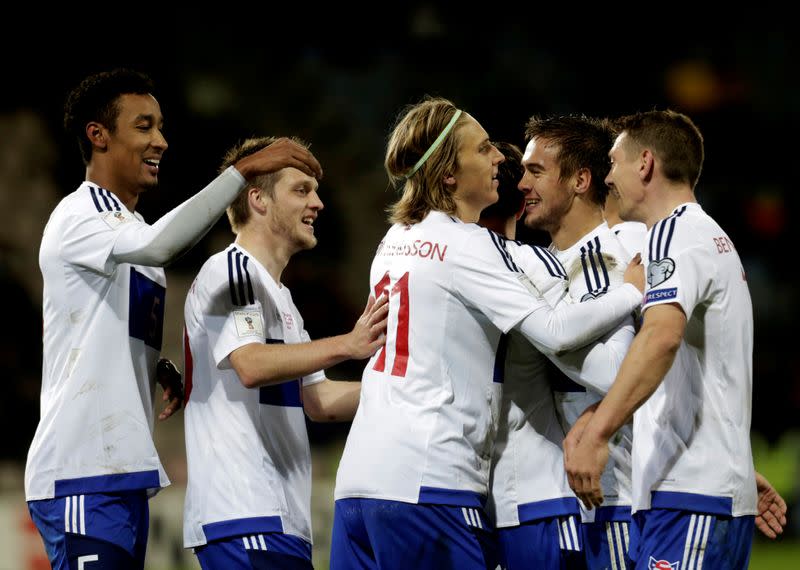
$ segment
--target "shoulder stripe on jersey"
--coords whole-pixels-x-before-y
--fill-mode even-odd
[[[487,229],[492,241],[499,252],[508,269],[514,272],[521,272],[512,259],[506,247],[507,238],[504,237],[492,231]]]
[[[109,211],[122,211],[119,202],[113,194],[107,190],[99,187],[89,186],[91,197],[98,212]]]
[[[669,217],[658,222],[651,232],[649,243],[649,255],[650,261],[657,261],[669,256],[669,249],[677,220],[686,210],[686,205],[673,212]],[[666,238],[664,235],[666,231]]]
[[[605,262],[601,254],[601,245],[598,237],[596,236],[580,248],[581,254],[581,262],[586,283],[587,289],[590,293],[606,292],[610,284],[610,281]]]
[[[238,306],[243,306],[255,303],[251,279],[247,265],[250,258],[234,247],[229,250],[227,258],[228,264],[229,292],[230,291],[232,304]]]
[[[545,248],[534,245],[529,245],[548,270],[551,276],[560,277],[566,280],[567,278],[567,274],[565,269],[561,263],[555,256],[554,254]]]

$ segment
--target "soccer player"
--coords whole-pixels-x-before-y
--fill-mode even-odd
[[[527,144],[523,161],[525,173],[519,185],[526,197],[526,208],[522,223],[531,228],[547,230],[552,240],[549,249],[563,265],[569,278],[570,297],[576,302],[584,303],[603,296],[623,282],[623,270],[631,257],[603,220],[603,206],[607,192],[604,181],[609,169],[607,154],[613,140],[613,132],[607,121],[575,115],[547,118],[531,117],[526,126]],[[605,502],[602,508],[582,513],[583,548],[588,568],[628,567],[628,526],[630,519],[630,473],[631,425],[622,425],[610,442],[611,459],[601,478]],[[589,352],[574,352],[553,361],[571,376],[555,375],[554,388],[557,405],[567,430],[576,423],[586,408],[598,402],[609,387],[633,339],[634,324],[632,314],[616,329],[607,335]]]
[[[24,486],[31,515],[42,537],[53,568],[84,566],[100,569],[143,568],[148,530],[148,497],[169,483],[152,440],[155,380],[164,384],[164,397],[168,402],[158,419],[170,417],[182,404],[179,374],[162,365],[165,374],[156,374],[162,340],[165,293],[164,267],[202,238],[249,179],[292,165],[311,175],[321,175],[320,165],[309,151],[286,139],[234,165],[203,189],[150,226],[136,210],[140,194],[157,187],[160,164],[168,145],[162,132],[163,118],[150,78],[134,71],[119,69],[88,76],[70,93],[66,101],[64,121],[67,131],[76,137],[86,168],[86,180],[56,206],[44,230],[39,261],[43,279],[43,361],[40,421],[28,454]]]
[[[317,421],[351,420],[359,403],[360,382],[333,381],[325,378],[324,369],[347,359],[367,359],[383,344],[388,306],[385,295],[376,303],[373,296],[350,334],[311,341],[303,320],[281,276],[294,253],[315,247],[314,223],[323,207],[316,178],[292,167],[253,180],[227,210],[236,241],[203,265],[192,286],[185,302],[186,424],[185,436],[189,469],[184,518],[184,546],[193,547],[203,569],[311,568],[311,459],[304,414]],[[220,170],[274,143],[277,139],[266,137],[247,140],[228,151]]]
[[[557,404],[558,414],[567,428],[608,388],[634,335],[631,316],[613,331],[585,348],[547,357],[567,374],[549,372],[537,350],[511,333],[508,343],[500,434],[495,452],[492,495],[506,568],[581,568],[584,556],[589,567],[622,567],[627,555],[627,522],[629,518],[630,428],[622,430],[615,444],[619,463],[604,476],[604,486],[613,505],[597,515],[597,523],[593,513],[582,513],[587,524],[581,524],[578,502],[568,490],[561,446],[562,437],[553,442],[562,426],[548,428],[557,416],[551,406]],[[526,271],[537,288],[560,291],[554,278],[540,268],[544,258],[570,290],[565,301],[587,304],[621,283],[630,257],[604,223],[601,204],[607,191],[603,181],[608,170],[607,152],[613,139],[611,129],[602,121],[574,116],[545,119],[531,118],[526,127],[528,143],[522,162],[524,169],[518,184],[524,198],[524,222],[528,227],[547,230],[553,240],[549,251],[529,246],[510,249],[515,262]],[[542,384],[546,385],[547,397],[539,393]],[[550,393],[552,383],[556,401]],[[556,303],[560,294],[549,300]],[[504,422],[510,424],[505,434]]]
[[[443,98],[428,98],[405,109],[390,136],[384,163],[391,182],[404,185],[401,197],[391,208],[393,224],[379,245],[370,271],[370,289],[377,295],[387,291],[390,305],[386,345],[367,363],[362,380],[362,395],[337,474],[330,568],[496,568],[496,547],[485,510],[500,394],[500,379],[494,372],[496,362],[502,362],[502,334],[515,328],[544,352],[557,352],[581,346],[619,323],[640,302],[641,292],[630,283],[598,300],[591,309],[572,304],[566,314],[554,312],[510,258],[502,237],[476,224],[481,210],[498,200],[496,174],[504,158],[475,119]],[[579,327],[565,326],[569,315],[581,323]]]
[[[695,188],[701,171],[704,154],[702,134],[688,116],[669,110],[640,113],[619,119],[619,132],[610,152],[611,166],[606,182],[619,199],[621,218],[644,222],[649,229],[644,255],[648,278],[642,325],[612,386],[590,419],[569,435],[578,443],[568,449],[566,466],[572,488],[588,508],[604,502],[600,477],[607,460],[609,438],[633,416],[634,428],[632,485],[633,513],[630,551],[637,568],[672,567],[690,568],[705,567],[743,569],[748,565],[757,506],[757,487],[750,446],[753,335],[752,306],[744,271],[731,239],[695,200]]]
[[[490,493],[487,510],[496,527],[502,569],[507,570],[537,568],[581,568],[583,563],[580,511],[579,504],[567,481],[562,448],[565,431],[557,413],[549,377],[552,373],[545,356],[514,329],[504,339],[504,361],[496,367],[503,383],[498,429],[493,452]],[[525,211],[525,196],[517,187],[523,174],[522,153],[514,144],[497,142],[496,146],[506,156],[498,171],[498,201],[482,211],[478,223],[509,239],[506,245],[516,264],[521,267],[539,292],[553,307],[569,300],[567,271],[547,249],[514,241],[517,221]]]

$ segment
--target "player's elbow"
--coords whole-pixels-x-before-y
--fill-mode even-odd
[[[304,400],[303,405],[305,413],[309,419],[315,422],[334,422],[338,420],[335,414],[326,407],[320,398],[313,397],[309,398],[304,394]]]
[[[246,388],[250,389],[259,387],[261,384],[260,379],[250,374],[246,374],[239,373],[238,376],[242,385]]]

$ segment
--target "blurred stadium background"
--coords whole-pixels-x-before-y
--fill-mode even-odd
[[[742,256],[754,301],[756,336],[752,437],[756,464],[790,503],[789,528],[779,541],[756,540],[751,569],[800,567],[800,529],[793,515],[800,495],[800,353],[796,348],[797,293],[790,252],[797,241],[797,192],[792,192],[800,116],[797,64],[800,43],[792,26],[765,14],[729,15],[725,26],[662,14],[648,14],[635,24],[592,13],[557,14],[536,8],[515,8],[501,16],[469,16],[443,2],[409,2],[389,7],[387,19],[338,5],[305,9],[303,13],[273,6],[206,15],[188,10],[136,7],[112,16],[88,6],[62,13],[34,14],[7,21],[0,43],[5,54],[0,109],[0,296],[5,302],[5,325],[0,332],[0,373],[8,390],[0,402],[0,515],[0,570],[47,569],[40,541],[27,516],[22,481],[25,455],[37,422],[41,356],[41,282],[37,262],[39,240],[50,209],[83,179],[84,171],[75,143],[63,135],[61,117],[64,94],[87,73],[123,64],[148,72],[156,81],[170,147],[162,164],[160,189],[143,198],[140,211],[151,221],[211,180],[225,149],[247,135],[294,134],[310,141],[326,172],[319,191],[326,207],[317,224],[318,248],[295,257],[284,277],[314,337],[348,331],[364,304],[371,253],[386,228],[384,209],[394,198],[382,168],[386,137],[399,109],[427,94],[444,95],[475,116],[495,139],[523,144],[523,126],[530,114],[579,113],[608,116],[665,106],[690,114],[706,136],[706,163],[697,194],[700,202],[726,228]],[[181,415],[156,427],[156,441],[173,485],[151,501],[152,521],[147,570],[200,568],[181,543],[181,513],[186,472]],[[308,425],[314,449],[315,566],[326,569],[334,474],[348,425]],[[233,239],[224,218],[198,246],[166,271],[169,282],[164,354],[179,363],[183,298],[192,278],[206,257]],[[331,378],[358,378],[362,362],[330,369]],[[543,236],[527,232],[523,237],[542,244]],[[662,18],[664,23],[655,27],[647,18]]]

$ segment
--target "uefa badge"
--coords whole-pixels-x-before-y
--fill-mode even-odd
[[[675,264],[673,260],[667,257],[660,260],[651,262],[648,266],[647,271],[647,282],[650,288],[654,288],[669,279],[675,270]]]

